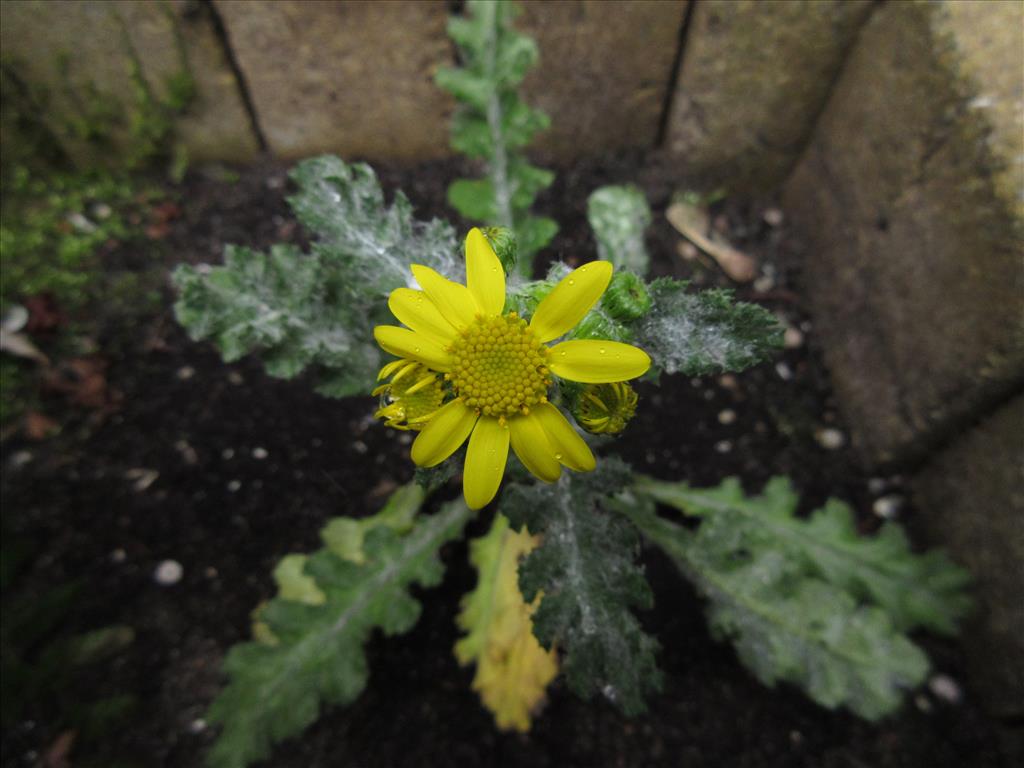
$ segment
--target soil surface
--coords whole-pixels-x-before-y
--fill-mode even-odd
[[[18,574],[12,594],[32,597],[72,581],[82,586],[78,599],[51,635],[67,635],[113,624],[131,626],[136,638],[125,650],[35,700],[3,736],[3,765],[198,766],[215,733],[201,718],[222,683],[219,665],[229,646],[248,637],[251,609],[274,592],[269,573],[282,555],[317,548],[319,530],[331,515],[370,515],[392,488],[412,477],[407,435],[374,424],[370,397],[331,401],[314,394],[303,380],[273,380],[252,360],[226,366],[209,345],[191,342],[173,320],[171,292],[165,281],[163,306],[130,323],[99,308],[95,343],[114,402],[108,409],[82,408],[53,396],[43,406],[62,425],[59,435],[39,442],[11,434],[2,444],[5,533],[30,543],[33,555]],[[441,588],[424,593],[422,620],[408,635],[370,641],[370,685],[353,707],[329,710],[304,736],[278,746],[269,766],[440,766],[794,766],[820,767],[1012,765],[998,726],[981,712],[962,673],[964,650],[955,641],[920,637],[938,672],[953,678],[963,695],[955,704],[925,689],[910,698],[901,715],[876,724],[821,709],[791,687],[764,688],[740,664],[730,646],[710,637],[699,596],[660,553],[649,549],[643,556],[657,605],[641,619],[660,642],[665,685],[645,716],[630,721],[603,701],[581,702],[558,681],[528,736],[500,734],[470,688],[472,669],[459,668],[452,654],[459,598],[476,582],[463,541],[443,551],[448,574]],[[762,280],[737,292],[770,308],[803,333],[803,342],[762,366],[729,377],[664,378],[660,386],[641,386],[641,408],[616,450],[640,471],[703,485],[736,475],[753,491],[777,473],[792,476],[808,510],[832,494],[854,505],[865,533],[881,524],[871,505],[882,494],[906,495],[899,477],[870,477],[847,445],[828,450],[820,442],[821,429],[844,430],[800,295],[799,254],[771,202],[718,204],[715,227],[761,261]],[[110,258],[119,268],[165,272],[177,262],[217,262],[227,242],[264,248],[277,241],[305,241],[286,204],[286,167],[268,165],[247,170],[235,182],[197,171],[178,190],[181,215],[162,239],[120,247]],[[730,285],[713,266],[678,255],[679,238],[662,216],[671,191],[653,158],[628,155],[563,172],[537,206],[563,226],[548,255],[580,263],[597,255],[585,218],[586,195],[602,183],[636,181],[649,193],[656,214],[648,239],[657,273],[685,277],[704,285]],[[464,227],[444,204],[444,187],[466,169],[448,162],[379,172],[388,192],[404,188],[422,217],[443,216]],[[131,693],[136,706],[112,729],[63,749],[64,713],[78,701]],[[165,559],[180,563],[184,576],[172,587],[158,584],[154,574]],[[899,515],[913,532],[916,510],[909,498]],[[471,537],[486,531],[489,512],[470,524]]]

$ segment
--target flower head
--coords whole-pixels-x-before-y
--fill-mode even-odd
[[[412,446],[412,459],[418,466],[433,466],[445,460],[469,439],[464,471],[464,494],[469,507],[480,508],[492,500],[501,482],[510,445],[524,465],[541,480],[551,483],[560,476],[562,465],[577,471],[591,471],[596,463],[588,446],[546,395],[555,378],[594,384],[623,381],[643,375],[651,363],[645,351],[625,343],[590,339],[548,344],[570,331],[598,301],[612,278],[611,262],[593,261],[567,274],[541,302],[529,321],[512,312],[503,314],[506,298],[505,274],[500,261],[479,229],[472,229],[466,239],[466,285],[452,282],[426,266],[412,265],[411,270],[422,290],[398,288],[389,295],[389,309],[405,327],[383,325],[373,329],[376,340],[385,351],[423,367],[414,375],[419,382],[434,373],[443,374],[451,399],[430,415]]]

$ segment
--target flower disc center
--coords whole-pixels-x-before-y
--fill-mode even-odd
[[[462,332],[451,347],[453,365],[447,377],[451,382],[457,396],[463,397],[467,406],[477,409],[484,415],[501,417],[528,412],[529,407],[545,401],[547,391],[552,382],[547,367],[548,349],[538,341],[525,321],[512,312],[504,316],[482,316]]]

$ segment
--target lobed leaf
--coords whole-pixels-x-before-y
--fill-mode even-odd
[[[393,289],[407,284],[409,263],[425,264],[452,278],[462,277],[457,242],[451,226],[436,220],[425,224],[414,219],[407,199],[399,192],[390,208],[384,204],[383,192],[371,168],[362,164],[348,165],[335,157],[325,156],[301,162],[291,174],[300,190],[289,199],[298,217],[318,238],[310,254],[290,245],[275,245],[268,254],[229,245],[223,267],[181,265],[173,275],[179,294],[175,307],[176,316],[192,338],[213,340],[228,362],[250,353],[259,354],[269,374],[288,379],[310,369],[320,393],[338,397],[370,391],[383,356],[372,337],[372,326],[379,322],[392,322],[383,299]]]
[[[618,268],[627,269],[641,276],[647,275],[650,259],[644,243],[644,234],[652,219],[650,208],[643,193],[634,185],[601,187],[588,197],[587,216],[597,242],[599,258],[610,261]]]
[[[651,607],[653,598],[637,559],[639,542],[634,529],[625,520],[608,514],[600,505],[600,499],[618,490],[629,478],[629,468],[614,459],[603,459],[595,472],[586,474],[566,473],[556,484],[511,485],[502,496],[501,510],[515,525],[526,524],[531,532],[544,534],[541,546],[529,555],[520,568],[519,581],[524,599],[531,602],[542,592],[543,597],[534,617],[534,632],[547,649],[557,644],[562,651],[562,664],[569,686],[585,700],[599,693],[630,716],[644,711],[646,694],[661,687],[661,674],[656,665],[657,642],[645,633],[630,609]]]
[[[514,230],[519,244],[519,273],[529,278],[534,254],[551,240],[558,228],[552,220],[531,218],[529,211],[537,194],[552,183],[553,173],[528,164],[517,152],[529,144],[537,133],[550,125],[547,116],[523,103],[515,90],[539,56],[534,40],[515,32],[510,23],[518,11],[513,3],[470,0],[466,4],[466,16],[451,18],[448,27],[449,34],[459,47],[461,67],[442,69],[434,75],[437,85],[453,94],[460,103],[452,122],[452,146],[456,150],[486,163],[486,180],[458,180],[451,185],[448,195],[449,203],[464,216],[487,225],[496,225]]]
[[[354,700],[365,687],[368,671],[363,646],[375,628],[390,636],[410,630],[419,617],[420,603],[408,592],[410,585],[433,586],[441,581],[444,569],[436,554],[442,544],[457,537],[472,513],[461,500],[444,505],[436,515],[420,518],[404,536],[386,525],[373,528],[363,541],[364,564],[354,563],[325,548],[308,557],[304,568],[325,598],[321,605],[275,597],[259,613],[272,635],[274,643],[254,641],[233,646],[223,666],[231,681],[209,708],[208,720],[223,727],[207,758],[208,765],[218,768],[240,768],[269,756],[272,745],[301,732],[316,720],[323,705],[344,705]]]
[[[658,278],[648,285],[652,303],[649,313],[630,325],[636,343],[652,356],[652,373],[681,373],[692,376],[708,374],[717,371],[739,371],[763,361],[775,350],[782,347],[783,329],[772,313],[756,305],[734,301],[730,290],[715,289],[694,293],[686,292],[687,283],[669,278]]]
[[[971,610],[971,599],[965,590],[971,576],[939,551],[917,554],[911,551],[906,535],[896,522],[886,522],[875,536],[861,536],[856,529],[853,514],[847,505],[833,498],[805,519],[795,516],[799,498],[786,478],[774,477],[759,496],[745,497],[738,481],[731,478],[715,489],[695,489],[684,483],[669,483],[638,476],[635,487],[639,493],[691,515],[714,520],[716,525],[728,525],[747,547],[772,548],[810,573],[845,591],[859,600],[874,603],[884,609],[897,629],[906,630],[922,627],[946,634],[955,634],[958,622]]]
[[[461,665],[473,663],[478,667],[472,685],[493,715],[499,729],[529,731],[531,716],[543,699],[545,689],[558,672],[557,656],[554,650],[545,651],[534,638],[531,617],[540,601],[539,594],[530,605],[524,601],[518,585],[518,568],[521,557],[537,547],[538,537],[530,535],[525,528],[517,533],[510,529],[507,517],[497,514],[489,533],[470,543],[470,559],[478,573],[477,587],[463,598],[458,624],[467,634],[455,644],[455,654]]]
[[[906,692],[924,681],[929,667],[926,655],[897,628],[883,609],[860,604],[848,591],[810,573],[784,551],[749,538],[731,515],[706,515],[696,533],[657,517],[652,509],[634,501],[619,507],[651,541],[664,550],[708,599],[708,616],[714,634],[732,641],[741,660],[765,686],[784,681],[798,685],[817,703],[829,709],[845,706],[860,716],[873,721],[897,710]]]

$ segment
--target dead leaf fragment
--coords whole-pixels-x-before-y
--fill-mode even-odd
[[[753,258],[730,245],[704,235],[709,229],[708,213],[703,208],[684,202],[675,202],[666,210],[666,216],[672,226],[695,245],[714,259],[729,278],[739,283],[748,283],[757,276],[757,263]]]

